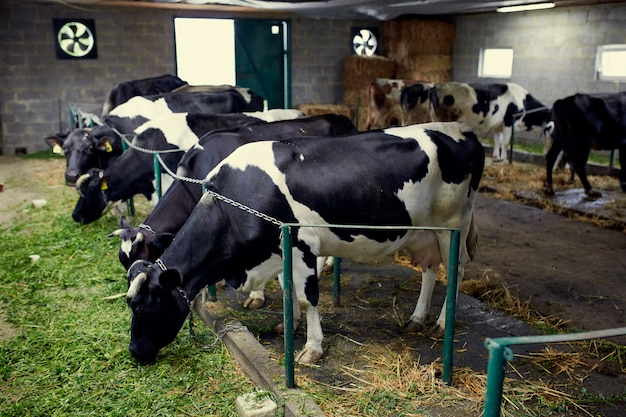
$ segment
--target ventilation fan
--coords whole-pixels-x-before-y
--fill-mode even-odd
[[[360,29],[357,34],[353,35],[352,43],[354,52],[358,55],[365,56],[372,56],[375,52],[377,48],[378,44],[377,38],[371,30],[367,29]]]
[[[63,59],[96,58],[95,27],[92,20],[66,20],[62,21],[56,20],[54,21],[56,41],[57,57]]]

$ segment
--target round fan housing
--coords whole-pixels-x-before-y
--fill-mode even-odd
[[[378,41],[376,37],[372,31],[368,29],[361,29],[358,33],[353,36],[352,44],[354,52],[359,55],[366,56],[372,56],[375,52],[378,45]]]
[[[57,41],[62,51],[73,57],[82,57],[88,55],[95,45],[95,39],[93,34],[89,28],[84,24],[80,22],[68,22],[60,28],[57,34]]]

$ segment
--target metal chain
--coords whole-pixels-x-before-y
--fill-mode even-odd
[[[145,153],[158,155],[164,153],[168,153],[185,152],[189,149],[182,149],[182,148],[163,150],[157,150],[145,148],[138,146],[131,141],[127,140],[127,136],[132,136],[133,140],[139,135],[135,134],[124,134],[113,128],[113,131],[120,136],[129,147],[135,150]]]
[[[181,297],[186,301],[189,309],[189,328],[190,336],[197,346],[198,347],[204,350],[211,350],[219,343],[228,332],[241,332],[248,331],[247,327],[242,325],[227,325],[216,334],[216,339],[210,344],[203,344],[199,342],[194,328],[193,317],[193,303],[187,296],[183,289],[179,285],[176,289]],[[166,268],[162,261],[158,264],[164,271]]]
[[[243,204],[231,199],[216,192],[206,189],[205,192],[216,198],[244,211],[254,215],[275,225],[282,226],[283,223],[275,218]],[[192,183],[203,185],[205,184],[205,180],[191,178],[180,176],[173,172],[162,160],[159,154],[155,155],[166,172],[169,175],[175,179]]]

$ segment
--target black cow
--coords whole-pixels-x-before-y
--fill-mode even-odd
[[[552,172],[557,157],[562,150],[583,184],[586,195],[592,198],[599,198],[602,194],[591,187],[586,174],[586,165],[591,149],[606,150],[618,149],[621,168],[619,178],[621,187],[626,193],[626,172],[624,168],[626,164],[626,92],[608,94],[576,94],[556,101],[552,108],[554,127],[552,144],[546,156],[546,183],[545,190],[548,195],[553,195]]]
[[[102,117],[106,116],[114,108],[126,102],[131,98],[135,96],[144,96],[170,92],[188,84],[177,76],[170,74],[164,74],[164,75],[148,78],[122,82],[115,85],[110,89],[104,102],[102,110]]]
[[[224,158],[242,144],[270,139],[277,140],[303,136],[335,136],[358,132],[348,117],[332,114],[326,114],[292,120],[279,121],[266,124],[256,124],[230,130],[211,132],[202,137],[198,143],[183,156],[178,166],[177,174],[187,178],[202,179]],[[175,181],[144,222],[134,229],[123,218],[120,223],[120,228],[109,236],[119,236],[121,240],[119,260],[127,270],[136,259],[155,261],[170,244],[174,236],[183,225],[202,195],[202,188],[201,184],[185,181]],[[253,292],[243,306],[261,306],[264,301],[263,293]]]
[[[211,193],[204,194],[173,242],[156,262],[136,261],[128,271],[127,302],[132,311],[130,353],[141,363],[153,361],[160,349],[173,341],[189,313],[189,304],[203,287],[224,278],[231,286],[245,290],[257,288],[282,270],[280,224],[284,222],[307,224],[398,225],[455,228],[461,230],[459,283],[475,248],[474,202],[484,165],[484,150],[473,131],[463,123],[435,123],[394,128],[332,138],[299,138],[288,141],[266,141],[249,143],[238,148],[209,173],[205,180]],[[439,264],[448,262],[450,247],[449,232],[424,230],[312,228],[295,228],[293,265],[294,293],[307,311],[307,342],[297,358],[299,363],[314,363],[322,354],[322,334],[317,307],[319,297],[315,257],[333,255],[360,261],[380,258],[404,248],[424,268],[422,288],[411,322],[419,327],[425,323]],[[226,202],[213,193],[222,195],[268,216],[270,221]],[[445,305],[437,322],[442,329],[445,325]],[[300,319],[299,303],[294,302],[294,319]]]

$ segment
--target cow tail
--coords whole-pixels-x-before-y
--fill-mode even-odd
[[[478,248],[478,232],[477,227],[475,221],[475,216],[473,212],[472,214],[470,225],[468,233],[466,240],[466,246],[469,257],[469,261],[473,259]]]

